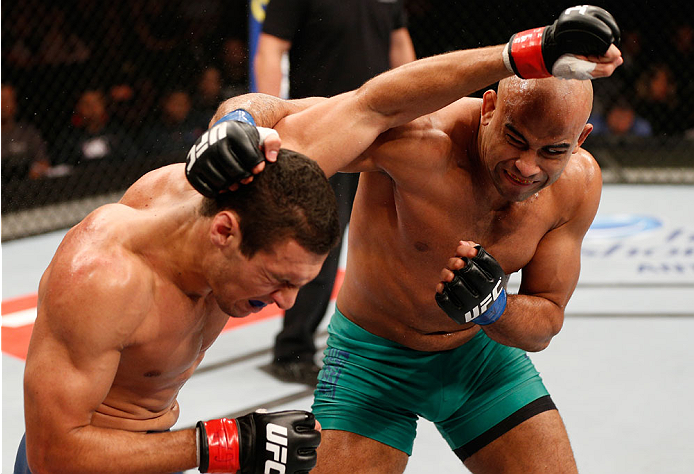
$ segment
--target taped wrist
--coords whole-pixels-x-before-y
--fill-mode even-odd
[[[232,120],[247,123],[251,125],[256,126],[255,121],[253,117],[249,112],[244,109],[237,109],[228,113],[222,117],[213,124],[213,127],[221,123]]]
[[[501,288],[501,290],[496,298],[486,311],[481,314],[472,320],[474,323],[482,326],[491,324],[498,320],[505,310],[507,301],[506,292],[504,288]]]
[[[551,75],[546,66],[542,52],[543,36],[547,27],[536,28],[517,33],[511,37],[504,55],[504,63],[518,76],[525,79],[550,77]]]
[[[203,422],[199,421],[196,425],[196,429],[198,436],[199,456],[199,471],[202,473],[235,473],[240,469],[239,456],[239,441],[237,424],[235,419],[222,418]]]

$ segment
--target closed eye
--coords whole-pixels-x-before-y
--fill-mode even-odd
[[[563,156],[566,152],[567,148],[546,148],[542,150],[544,154],[551,157],[558,157]]]
[[[513,146],[517,147],[518,148],[523,148],[527,145],[524,142],[509,134],[506,134],[506,138],[509,143]]]

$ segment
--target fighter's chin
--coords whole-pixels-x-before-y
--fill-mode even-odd
[[[503,189],[501,192],[507,200],[519,202],[525,200],[539,191],[543,186],[543,182],[536,180],[529,180],[517,177],[505,170],[501,171],[503,183],[501,187]]]
[[[243,318],[249,315],[253,312],[251,307],[250,309],[247,305],[243,305],[240,301],[231,306],[223,307],[225,306],[220,305],[220,309],[226,314],[230,317],[235,318]]]

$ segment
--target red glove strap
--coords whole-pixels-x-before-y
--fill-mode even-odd
[[[223,418],[204,422],[205,429],[207,436],[209,452],[209,464],[206,472],[211,473],[235,473],[240,469],[239,454],[239,443],[237,425],[234,419]]]
[[[511,41],[510,50],[510,54],[516,70],[519,76],[526,79],[550,77],[551,73],[547,70],[542,53],[542,40],[543,32],[546,27],[537,28],[520,32],[514,35]]]

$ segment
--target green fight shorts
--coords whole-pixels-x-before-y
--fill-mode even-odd
[[[537,371],[524,351],[496,343],[480,330],[470,341],[455,349],[439,352],[416,351],[368,332],[352,322],[336,309],[328,328],[329,335],[312,408],[323,429],[343,430],[373,439],[411,455],[416,431],[416,422],[420,416],[434,423],[449,445],[462,460],[521,422],[540,412],[555,408]]]

